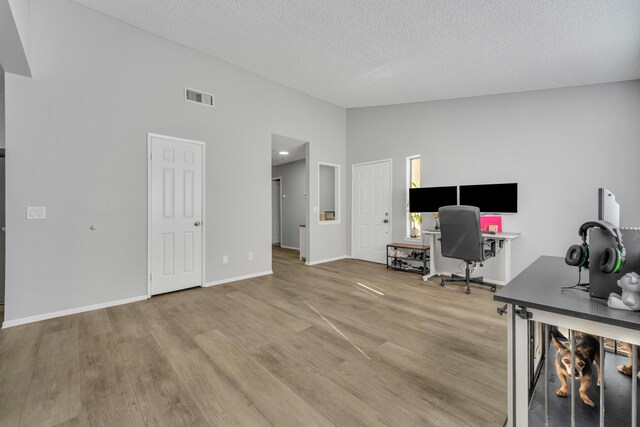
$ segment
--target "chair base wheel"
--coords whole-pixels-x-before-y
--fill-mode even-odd
[[[466,289],[465,292],[466,294],[470,294],[470,289]]]
[[[440,283],[440,286],[443,287],[445,286],[445,281],[443,278]]]

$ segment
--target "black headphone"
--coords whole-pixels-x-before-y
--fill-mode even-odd
[[[622,237],[618,228],[604,221],[590,221],[581,225],[579,229],[579,234],[582,239],[582,244],[578,245],[573,245],[569,248],[565,257],[565,263],[571,266],[589,268],[589,246],[587,242],[587,233],[590,228],[599,228],[607,231],[616,239],[617,247],[609,247],[604,250],[600,258],[599,268],[602,273],[618,273],[621,269],[625,262],[626,256],[626,251],[622,241]]]

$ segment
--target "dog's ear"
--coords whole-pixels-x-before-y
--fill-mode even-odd
[[[593,347],[583,348],[585,347],[581,347],[577,349],[580,354],[586,358],[593,349]]]
[[[567,350],[566,347],[561,344],[554,335],[551,335],[552,340],[554,344],[558,351],[563,351]]]

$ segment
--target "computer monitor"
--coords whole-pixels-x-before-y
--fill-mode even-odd
[[[616,227],[619,227],[620,221],[620,205],[616,202],[614,194],[605,188],[598,188],[598,220],[606,221],[612,224]]]
[[[443,206],[456,205],[458,204],[457,197],[457,186],[447,186],[445,187],[433,187],[411,188],[409,192],[409,207],[411,213],[427,213],[438,212],[438,209]]]
[[[518,201],[518,183],[501,183],[499,184],[467,185],[460,186],[460,204],[463,205],[477,206],[482,213],[495,213],[500,214],[517,213]]]

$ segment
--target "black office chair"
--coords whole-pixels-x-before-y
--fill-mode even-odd
[[[439,209],[441,236],[441,252],[444,257],[462,260],[466,263],[465,277],[453,274],[451,279],[442,279],[440,286],[444,286],[447,282],[466,282],[466,294],[470,293],[470,282],[491,287],[491,291],[495,292],[497,286],[483,282],[483,277],[470,277],[470,267],[496,255],[495,240],[484,240],[480,226],[480,213],[478,207],[459,205],[457,206],[446,206]]]

